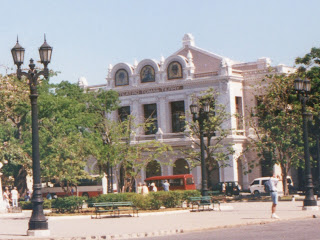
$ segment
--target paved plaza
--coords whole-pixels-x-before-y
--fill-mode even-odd
[[[280,201],[278,206],[277,213],[281,219],[277,220],[271,219],[271,202],[243,202],[225,203],[221,205],[222,211],[216,211],[191,212],[188,210],[152,213],[140,213],[138,217],[128,217],[93,219],[89,216],[78,216],[48,217],[50,236],[42,239],[119,239],[142,238],[148,236],[154,236],[170,234],[182,234],[186,232],[229,227],[236,227],[241,225],[260,224],[265,224],[270,222],[317,217],[320,217],[320,211],[302,210],[303,201]],[[0,239],[35,239],[35,237],[30,237],[26,236],[30,211],[25,211],[22,213],[0,214]]]

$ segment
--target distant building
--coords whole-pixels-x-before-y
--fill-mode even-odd
[[[239,159],[246,147],[248,135],[253,133],[244,121],[245,111],[245,106],[253,107],[256,103],[252,85],[264,78],[266,74],[276,74],[293,72],[293,68],[280,65],[272,67],[270,59],[262,58],[252,62],[239,62],[220,56],[197,47],[192,34],[185,34],[182,40],[182,47],[166,59],[162,57],[159,61],[146,59],[132,65],[125,63],[119,63],[114,66],[110,65],[107,77],[107,83],[103,85],[87,86],[83,78],[81,82],[81,86],[94,90],[102,88],[106,90],[113,89],[119,93],[122,108],[112,114],[112,119],[118,119],[120,111],[125,111],[135,116],[137,122],[143,122],[145,118],[151,115],[156,121],[157,130],[137,130],[134,141],[147,141],[151,139],[155,139],[171,145],[178,154],[180,148],[191,148],[192,140],[184,133],[184,129],[179,117],[187,112],[191,103],[191,95],[197,94],[211,87],[220,92],[217,102],[225,105],[231,116],[224,127],[234,129],[227,140],[234,145],[235,154],[230,155],[229,166],[213,171],[209,180],[211,185],[220,181],[238,181],[246,190],[254,178],[262,175],[262,168],[256,167],[251,174],[243,174],[244,170],[248,169],[247,163],[256,156],[252,154],[246,154]],[[142,181],[152,173],[152,167],[160,164],[160,171],[156,174],[167,175],[192,172],[199,189],[201,185],[201,171],[200,167],[191,168],[190,164],[181,155],[177,154],[170,159],[175,165],[162,164],[169,159],[157,159],[140,172]],[[119,174],[120,166],[114,170],[115,174]],[[235,114],[244,117],[235,117]]]

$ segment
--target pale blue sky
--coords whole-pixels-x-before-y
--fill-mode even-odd
[[[196,46],[220,55],[239,61],[253,61],[261,57],[270,57],[274,66],[281,63],[292,66],[296,57],[304,55],[313,47],[320,47],[320,13],[320,0],[219,0],[101,0],[5,0],[1,3],[0,26],[0,73],[4,72],[4,66],[12,68],[13,64],[10,50],[15,44],[17,33],[21,44],[26,50],[26,54],[24,67],[26,67],[31,57],[38,61],[38,48],[43,42],[43,34],[47,33],[47,43],[53,47],[53,57],[49,68],[62,73],[52,81],[57,82],[64,80],[76,82],[80,76],[86,76],[89,85],[104,84],[109,64],[113,65],[119,62],[127,62],[133,64],[135,58],[139,61],[148,58],[159,60],[162,54],[166,58],[182,46],[182,38],[185,33],[192,33],[195,38]]]

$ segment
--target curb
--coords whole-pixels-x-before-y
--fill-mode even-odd
[[[32,238],[35,240],[96,240],[113,239],[113,240],[120,239],[118,240],[141,238],[150,237],[163,236],[179,234],[197,232],[204,231],[208,231],[218,229],[224,229],[240,227],[244,226],[261,225],[273,223],[281,221],[291,221],[307,219],[313,218],[313,214],[312,216],[286,219],[278,219],[253,223],[236,224],[230,225],[225,225],[206,228],[183,229],[167,230],[163,230],[151,232],[143,232],[128,234],[112,234],[96,236],[74,237],[60,237],[38,238]]]
[[[175,211],[171,211],[157,212],[153,212],[139,213],[139,215],[138,217],[150,216],[155,215],[168,215],[172,214],[185,213],[190,212],[190,210],[179,210]],[[47,217],[49,221],[50,220],[55,220],[60,219],[58,220],[65,219],[87,219],[85,218],[91,219],[91,215],[85,215],[83,216],[51,216]],[[106,214],[105,216],[107,216]]]
[[[184,232],[184,230],[182,229],[178,229],[174,230],[163,230],[152,232],[144,232],[128,234],[114,234],[95,236],[75,237],[58,237],[36,238],[28,237],[25,239],[42,240],[95,240],[114,239],[112,240],[121,239],[128,239],[141,238],[148,237],[165,236],[169,235],[180,234]],[[7,240],[14,240],[16,239],[12,239],[8,238]]]
[[[279,222],[282,221],[288,221],[286,222],[293,221],[307,219],[316,218],[313,213],[313,215],[309,216],[300,217],[294,218],[288,218],[276,219],[272,219],[264,221],[258,222],[245,223],[241,224],[223,225],[206,228],[198,228],[183,230],[184,233],[188,233],[202,231],[208,231],[218,229],[224,229],[240,227],[247,226],[257,225],[261,225]]]

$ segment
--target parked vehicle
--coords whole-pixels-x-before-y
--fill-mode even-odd
[[[72,187],[71,193],[69,195],[92,197],[97,196],[103,193],[102,179],[101,176],[97,175],[93,175],[90,179],[83,179],[79,180],[79,183],[77,187]],[[45,186],[42,187],[42,196],[45,197],[49,196],[49,192],[52,198],[64,196],[67,196],[66,192],[63,189],[59,184],[53,181],[51,182],[44,183]]]
[[[254,196],[259,196],[263,194],[266,194],[264,185],[266,181],[269,181],[271,177],[260,177],[262,178],[258,178],[254,179],[250,185],[250,193],[256,195]],[[287,178],[288,190],[293,189],[293,182],[291,176],[287,176]],[[278,192],[281,194],[283,194],[283,187],[282,182],[278,182],[280,183],[277,186]]]
[[[147,185],[151,185],[151,183],[155,183],[156,186],[158,190],[163,190],[163,184],[165,180],[169,180],[168,181],[170,185],[169,189],[172,190],[195,190],[196,186],[194,182],[194,179],[192,174],[183,174],[181,175],[177,175],[161,176],[157,176],[146,178],[145,181]]]
[[[225,182],[220,182],[214,185],[212,188],[213,191],[219,191],[224,194],[230,196],[235,195],[239,195],[241,190],[241,186],[239,185],[237,181],[229,181]],[[223,190],[223,184],[225,184],[225,190]]]

